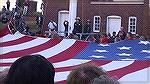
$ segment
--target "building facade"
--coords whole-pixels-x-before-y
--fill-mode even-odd
[[[77,16],[81,18],[83,25],[85,24],[86,20],[90,20],[92,24],[93,32],[102,32],[111,33],[114,31],[118,32],[121,26],[124,27],[126,32],[132,32],[133,34],[137,34],[142,35],[148,38],[150,38],[150,32],[148,12],[149,10],[149,0],[43,0],[45,4],[45,8],[44,15],[45,17],[44,22],[44,26],[45,30],[47,29],[47,25],[50,19],[54,20],[57,24],[58,22],[58,29],[59,31],[63,31],[64,29],[62,26],[64,20],[68,20],[70,24],[71,30],[73,29],[73,26],[72,26],[75,20],[74,20]],[[76,3],[77,4],[72,4],[72,3]],[[73,17],[72,15],[73,13]]]

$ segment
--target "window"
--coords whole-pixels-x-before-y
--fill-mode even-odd
[[[137,18],[135,17],[129,17],[128,32],[130,32],[134,34],[136,34],[136,26]]]
[[[100,24],[101,20],[100,16],[94,16],[93,27],[93,32],[100,32]]]

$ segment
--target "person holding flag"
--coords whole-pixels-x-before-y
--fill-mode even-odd
[[[29,0],[25,0],[23,4],[24,6],[23,15],[26,15],[28,11],[29,4]]]

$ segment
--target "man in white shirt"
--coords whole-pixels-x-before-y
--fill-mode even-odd
[[[48,24],[49,36],[52,34],[49,32],[54,31],[55,31],[57,27],[57,25],[54,21],[50,20],[49,24]]]

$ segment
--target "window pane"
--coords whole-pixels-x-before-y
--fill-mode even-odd
[[[96,16],[95,18],[96,22],[98,20]]]
[[[135,21],[134,20],[133,25],[135,25]]]

